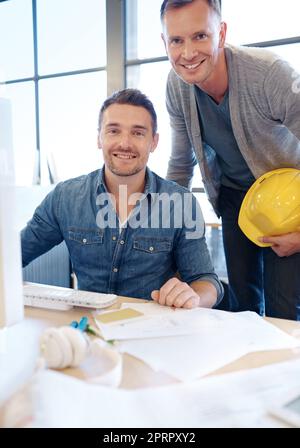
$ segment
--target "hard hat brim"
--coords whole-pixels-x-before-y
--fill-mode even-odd
[[[272,245],[269,243],[264,243],[260,241],[259,242],[259,238],[265,236],[253,223],[249,221],[246,211],[248,207],[250,195],[249,194],[247,199],[246,195],[243,201],[240,211],[238,219],[238,224],[240,228],[247,238],[257,245],[257,246],[264,247],[269,247]]]
[[[294,168],[281,168],[266,173],[259,177],[252,185],[247,192],[243,200],[240,210],[238,220],[238,224],[242,231],[247,237],[250,240],[257,245],[261,247],[269,247],[273,244],[260,242],[259,240],[260,237],[267,236],[249,220],[247,211],[249,210],[251,200],[254,192],[265,179],[271,176],[275,173],[280,174],[286,172],[290,172]]]

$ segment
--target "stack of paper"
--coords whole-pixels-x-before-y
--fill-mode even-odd
[[[300,346],[300,340],[290,336],[252,312],[231,313],[217,310],[199,308],[191,310],[175,309],[161,306],[155,303],[141,304],[132,303],[124,305],[140,313],[139,318],[124,322],[120,321],[113,324],[99,325],[106,339],[119,339],[118,347],[120,351],[128,353],[144,361],[153,369],[157,371],[162,371],[182,381],[190,381],[205,375],[233,361],[250,352],[291,348]]]

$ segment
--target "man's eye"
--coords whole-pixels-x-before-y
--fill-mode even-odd
[[[113,134],[111,135],[116,134],[118,133],[118,130],[116,129],[109,129],[108,132],[108,134]]]
[[[201,33],[197,35],[196,38],[198,40],[203,40],[207,38],[207,35],[203,33]]]
[[[182,42],[182,40],[178,38],[173,38],[172,40],[171,38],[170,44],[176,46],[176,45],[180,45]]]
[[[140,131],[134,131],[134,135],[139,137],[144,136],[144,133]]]

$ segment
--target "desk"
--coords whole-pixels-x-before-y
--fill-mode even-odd
[[[125,354],[123,358],[123,372],[122,381],[120,387],[126,389],[133,389],[153,387],[176,383],[176,380],[161,372],[155,372],[149,367],[141,361],[137,359]],[[25,321],[23,323],[35,331],[35,347],[24,345],[24,356],[29,358],[31,353],[38,350],[38,337],[44,329],[50,326],[56,326],[67,325],[73,320],[79,320],[83,313],[82,309],[76,309],[66,312],[62,312],[32,308],[27,308]],[[300,358],[300,351],[290,350],[278,350],[275,351],[251,353],[229,364],[218,370],[209,376],[246,369],[258,367],[282,361]],[[266,318],[268,321],[290,334],[300,337],[300,323],[292,321]],[[65,369],[64,373],[83,379],[94,373],[85,369],[84,362],[79,369]],[[120,298],[119,302],[133,302],[137,299]],[[85,310],[84,313],[93,321],[92,315]],[[16,358],[14,352],[11,359]],[[13,332],[16,337],[16,329]]]
[[[128,389],[132,388],[145,387],[168,384],[175,382],[174,378],[169,377],[167,374],[155,372],[141,361],[129,355],[124,354],[123,376],[120,387]],[[292,359],[300,358],[300,354],[289,348],[288,350],[280,350],[250,353],[209,375],[226,373],[246,369],[258,367],[265,365]],[[82,310],[75,309],[71,311],[67,312],[52,311],[35,308],[27,308],[25,313],[26,319],[30,319],[32,323],[38,325],[40,330],[52,326],[68,325],[73,320],[80,320],[83,314]],[[273,324],[289,334],[300,337],[300,324],[299,322],[280,319],[266,318],[267,321]],[[79,369],[65,369],[65,372],[72,375],[81,378],[89,373],[83,372]],[[123,302],[141,302],[140,300],[119,297],[119,304]],[[89,318],[90,322],[94,322],[91,313],[85,313]],[[120,305],[114,305],[114,309]]]

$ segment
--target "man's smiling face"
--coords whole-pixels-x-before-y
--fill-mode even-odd
[[[149,112],[143,107],[126,104],[112,104],[104,111],[98,141],[98,146],[102,149],[106,168],[118,176],[131,176],[136,174],[145,169],[147,164],[150,152],[153,152],[157,145],[158,141],[158,134],[153,135],[151,116]]]
[[[199,86],[209,80],[210,77],[213,72],[218,60],[219,49],[223,47],[226,31],[223,24],[215,11],[211,9],[205,0],[197,0],[179,8],[173,8],[166,11],[163,20],[163,32],[162,36],[169,59],[175,71],[181,79],[190,84],[195,84]]]

